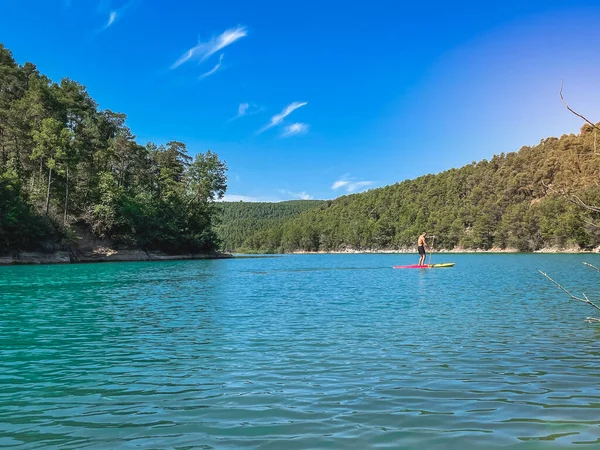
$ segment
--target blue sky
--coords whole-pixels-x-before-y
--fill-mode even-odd
[[[101,108],[127,113],[129,125],[140,143],[179,140],[186,143],[191,154],[211,149],[227,162],[229,169],[228,199],[273,201],[302,198],[327,199],[437,172],[535,144],[545,137],[578,132],[583,122],[566,111],[558,95],[562,79],[568,104],[589,118],[600,122],[600,5],[599,1],[536,0],[412,2],[394,1],[223,1],[219,2],[143,0],[1,0],[0,41],[10,49],[18,63],[30,61],[55,81],[67,76],[85,85]]]

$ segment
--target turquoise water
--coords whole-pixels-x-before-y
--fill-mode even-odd
[[[582,264],[582,260],[600,266],[599,255],[434,255],[434,262],[455,261],[454,269],[392,270],[391,265],[416,263],[416,255],[300,255],[258,259],[0,267],[0,448],[156,448],[365,449],[369,448],[444,449],[495,448],[600,448],[600,325],[583,323],[593,308],[570,300],[537,272],[539,268],[578,293],[597,294],[600,275]]]

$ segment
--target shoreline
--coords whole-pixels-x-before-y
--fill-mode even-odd
[[[41,252],[22,252],[11,255],[0,255],[0,266],[21,265],[64,264],[76,264],[118,262],[170,261],[246,258],[260,255],[252,253],[238,253],[234,254],[225,252],[170,254],[161,251],[127,250],[115,250],[100,247],[90,251],[57,251],[45,253]],[[589,250],[582,250],[578,248],[568,247],[566,248],[545,248],[531,252],[521,252],[516,249],[503,249],[493,248],[489,250],[456,248],[451,250],[444,249],[434,251],[435,254],[480,254],[484,253],[493,254],[600,254],[600,247]],[[355,250],[351,249],[333,251],[296,251],[288,253],[281,253],[269,254],[270,257],[278,257],[286,255],[313,255],[336,254],[417,254],[416,249]]]
[[[98,248],[88,252],[76,251],[32,252],[22,252],[11,255],[0,256],[0,266],[21,265],[56,264],[83,264],[90,263],[123,262],[162,261],[193,260],[224,259],[234,258],[234,256],[228,253],[213,252],[209,253],[202,253],[168,254],[160,251],[128,250],[118,250]]]
[[[568,247],[564,248],[551,247],[549,248],[544,248],[531,252],[524,252],[511,248],[504,249],[494,248],[488,250],[478,249],[472,249],[456,248],[451,250],[445,249],[435,250],[433,254],[440,254],[444,253],[459,254],[487,253],[494,254],[596,254],[600,253],[600,247],[589,250],[583,250],[579,248]],[[295,251],[287,254],[418,254],[416,247],[415,249],[394,249],[372,250],[358,250],[352,249],[332,251],[318,251],[314,252],[304,251]]]

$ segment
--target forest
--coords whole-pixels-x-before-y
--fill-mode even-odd
[[[282,225],[285,220],[298,215],[303,212],[321,205],[326,202],[318,200],[295,200],[279,202],[223,202],[221,206],[221,220],[215,228],[220,241],[220,249],[227,251],[250,252],[254,250],[244,248],[244,244],[249,237],[255,233],[265,231],[270,228]]]
[[[548,248],[592,249],[600,246],[600,209],[581,205],[600,205],[600,155],[596,128],[586,123],[579,133],[544,139],[538,144],[462,167],[327,201],[293,201],[277,203],[221,203],[227,187],[227,165],[211,150],[190,157],[185,144],[175,140],[161,144],[140,145],[126,123],[126,114],[100,109],[82,85],[68,78],[54,83],[32,64],[17,65],[9,50],[0,44],[0,255],[29,250],[51,251],[75,246],[83,233],[112,240],[118,248],[190,252],[219,250],[274,253],[301,251],[368,251],[413,249],[418,235],[424,231],[435,235],[436,249],[492,250],[505,249],[532,251]]]
[[[82,231],[113,240],[116,246],[168,251],[213,251],[219,246],[214,228],[220,213],[215,202],[223,197],[227,187],[226,164],[211,150],[191,158],[184,143],[173,140],[160,146],[152,143],[140,146],[126,124],[126,115],[100,109],[82,85],[68,78],[54,83],[29,62],[21,66],[16,63],[9,50],[0,43],[0,254],[29,250],[51,251],[76,245]]]
[[[439,249],[488,250],[513,250],[526,252],[552,248],[591,249],[600,246],[599,212],[581,205],[600,205],[600,155],[596,128],[585,124],[580,133],[544,139],[536,146],[522,148],[518,151],[497,155],[491,158],[437,174],[430,174],[384,187],[324,202],[309,210],[289,218],[266,229],[257,229],[242,243],[242,248],[253,251],[281,253],[299,251],[366,251],[411,249],[415,247],[418,235],[424,231],[435,236],[435,247]]]

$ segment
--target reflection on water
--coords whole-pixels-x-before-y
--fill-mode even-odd
[[[569,300],[536,272],[540,268],[574,291],[595,292],[596,280],[580,261],[599,262],[596,255],[445,255],[458,264],[450,270],[393,270],[391,265],[410,264],[414,255],[299,255],[281,258],[0,268],[0,446],[20,448],[341,448],[556,448],[600,448],[600,327],[582,322],[592,309]]]

